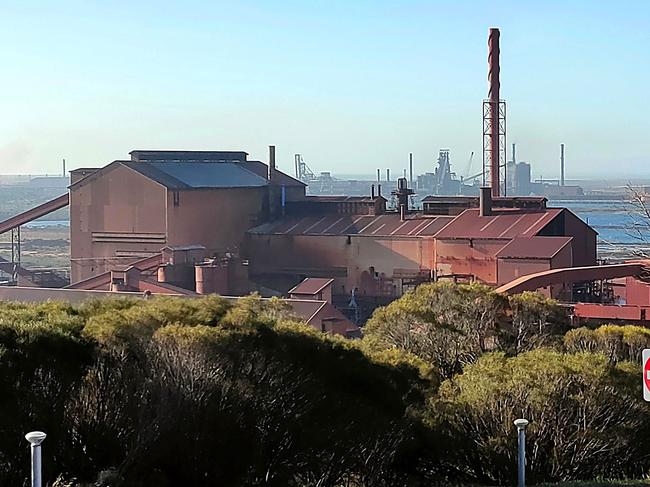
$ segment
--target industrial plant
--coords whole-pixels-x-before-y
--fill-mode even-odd
[[[347,181],[344,189],[328,172],[316,176],[300,155],[295,155],[294,177],[276,168],[276,146],[269,146],[268,161],[251,160],[245,151],[200,151],[132,150],[127,158],[100,167],[72,169],[67,194],[0,223],[0,233],[12,232],[12,261],[0,262],[0,269],[12,277],[10,286],[0,287],[0,297],[26,301],[50,299],[82,300],[93,296],[166,294],[189,297],[213,293],[235,298],[255,291],[264,297],[282,296],[297,314],[322,331],[358,336],[360,327],[376,307],[386,304],[422,283],[442,280],[485,283],[507,293],[533,289],[573,305],[578,319],[644,320],[650,305],[650,288],[645,283],[645,266],[637,262],[610,267],[598,264],[595,230],[568,209],[547,204],[550,197],[580,197],[582,188],[564,185],[564,144],[560,148],[561,176],[560,181],[531,181],[531,165],[517,159],[514,143],[510,159],[506,158],[506,104],[500,95],[499,30],[490,29],[488,44],[488,98],[483,102],[482,171],[459,176],[452,170],[450,150],[441,149],[434,172],[414,176],[412,154],[402,176],[391,180],[390,170],[371,181]],[[70,213],[70,282],[53,272],[32,272],[20,264],[20,226],[68,205]],[[471,170],[474,153],[466,165]]]

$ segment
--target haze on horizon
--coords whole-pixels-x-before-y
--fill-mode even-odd
[[[63,157],[70,168],[103,165],[126,156],[131,149],[247,150],[254,159],[267,160],[267,145],[276,144],[280,169],[293,172],[293,153],[301,153],[313,170],[372,175],[378,167],[398,175],[413,151],[417,174],[431,169],[439,148],[450,148],[454,170],[463,175],[471,151],[476,152],[472,173],[481,170],[481,103],[487,93],[487,36],[489,27],[501,28],[501,93],[508,105],[508,145],[516,141],[518,159],[533,163],[533,176],[558,177],[559,143],[566,143],[567,178],[650,176],[650,1],[592,2],[584,0],[536,2],[494,1],[369,1],[313,3],[281,0],[265,2],[137,1],[95,2],[64,0],[57,2],[35,1],[3,5],[0,34],[0,54],[3,60],[0,174],[59,173]]]

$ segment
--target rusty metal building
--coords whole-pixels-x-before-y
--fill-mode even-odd
[[[157,253],[166,246],[202,245],[210,253],[238,253],[245,231],[281,214],[286,203],[305,197],[305,184],[275,169],[274,149],[268,165],[258,161],[248,161],[246,152],[200,151],[132,151],[130,160],[118,160],[100,169],[81,169],[71,172],[70,201],[71,239],[71,283],[77,282],[109,270],[113,265],[126,264]]]
[[[523,275],[554,268],[596,264],[596,232],[566,208],[547,208],[545,198],[491,198],[489,192],[483,192],[484,201],[474,197],[425,198],[423,211],[390,212],[366,199],[358,201],[358,207],[346,205],[346,211],[306,216],[302,214],[291,215],[265,223],[248,231],[244,248],[250,263],[250,279],[269,288],[283,290],[307,277],[334,278],[332,289],[335,302],[344,303],[352,298],[378,304],[394,299],[421,282],[444,279],[467,282],[476,281],[497,286]],[[373,214],[367,214],[366,205],[379,209]]]

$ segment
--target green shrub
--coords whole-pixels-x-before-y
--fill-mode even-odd
[[[439,397],[432,402],[433,423],[446,429],[449,440],[458,442],[447,462],[449,470],[456,475],[464,474],[473,480],[508,484],[516,478],[516,435],[513,421],[519,416],[529,420],[527,447],[528,470],[531,482],[578,479],[635,477],[645,474],[650,466],[648,431],[650,407],[641,400],[641,384],[637,365],[625,361],[613,366],[605,355],[590,353],[566,354],[548,350],[534,350],[509,359],[502,352],[485,355],[459,375],[441,385]]]
[[[5,312],[0,318],[0,485],[22,485],[28,472],[24,433],[38,428],[49,433],[44,448],[45,480],[60,485],[239,485],[337,486],[343,483],[373,486],[404,485],[407,480],[428,475],[421,469],[427,449],[420,446],[429,436],[420,424],[426,395],[432,384],[421,362],[405,353],[372,353],[353,341],[327,336],[294,319],[284,303],[255,296],[233,302],[214,296],[199,299],[110,300],[85,303],[77,307],[54,303],[33,306],[2,303]]]
[[[604,353],[612,363],[624,361],[640,362],[643,349],[650,348],[650,330],[644,327],[629,325],[622,326],[616,325],[604,325],[594,329],[583,327],[567,332],[564,338],[564,346],[567,351],[572,352],[586,351]]]
[[[440,282],[420,286],[387,306],[376,310],[364,329],[364,340],[368,348],[375,350],[400,349],[411,353],[428,363],[444,378],[450,378],[462,371],[463,366],[473,363],[485,352],[499,350],[514,354],[559,342],[569,323],[564,310],[553,300],[548,299],[538,293],[527,292],[520,295],[507,297],[495,292],[492,288],[478,284],[462,285]]]

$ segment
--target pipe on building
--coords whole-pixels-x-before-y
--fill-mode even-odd
[[[274,173],[276,168],[275,147],[274,145],[270,145],[269,148],[269,156],[268,175],[267,179],[270,181],[274,179]]]
[[[373,183],[371,186],[371,197],[374,201],[375,197],[375,186]]]
[[[413,188],[413,153],[410,153],[409,156],[409,187]]]
[[[560,186],[564,186],[564,144],[560,144]]]
[[[488,187],[481,187],[480,189],[479,204],[479,208],[480,216],[490,216],[492,213],[492,188]]]
[[[500,152],[499,141],[499,115],[500,93],[500,63],[499,59],[500,53],[500,47],[499,42],[500,36],[500,32],[498,28],[490,28],[488,43],[488,81],[489,87],[488,94],[488,98],[490,106],[490,152],[491,156],[490,165],[490,181],[492,197],[500,197],[499,156]]]
[[[404,204],[400,204],[400,221],[405,221],[405,206]]]
[[[381,182],[380,171],[379,167],[377,170],[377,182]]]
[[[377,194],[378,196],[382,196],[381,191],[381,184],[378,184],[377,187]]]

